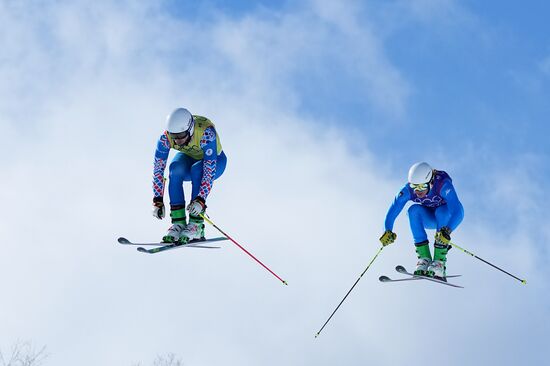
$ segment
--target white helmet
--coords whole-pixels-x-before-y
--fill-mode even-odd
[[[194,131],[194,118],[188,110],[184,108],[176,108],[167,118],[167,125],[166,129],[169,133],[176,134],[187,132],[191,137]]]
[[[411,166],[408,173],[408,182],[411,184],[424,184],[430,182],[432,178],[433,174],[433,169],[428,163],[424,162],[418,162]]]

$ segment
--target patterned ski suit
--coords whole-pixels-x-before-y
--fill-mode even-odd
[[[184,146],[176,145],[166,130],[161,136],[158,141],[154,159],[153,186],[154,198],[163,197],[165,184],[164,173],[170,149],[174,149],[178,151],[169,166],[169,181],[168,188],[171,206],[185,205],[185,199],[183,187],[183,181],[192,181],[192,187],[191,200],[198,196],[206,200],[212,188],[213,181],[222,175],[226,167],[227,159],[223,151],[219,137],[216,132],[214,124],[205,117],[194,115],[195,129],[190,142]]]

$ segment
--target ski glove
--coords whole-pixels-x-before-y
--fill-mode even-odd
[[[450,245],[451,236],[450,238],[451,231],[448,227],[444,226],[440,230],[436,232],[435,239],[436,243],[440,243],[446,245]]]
[[[165,216],[165,207],[163,202],[162,197],[155,197],[153,200],[153,207],[152,212],[153,216],[157,218],[158,219],[163,219]]]
[[[193,199],[187,207],[187,211],[188,210],[190,215],[197,216],[204,213],[207,206],[206,205],[204,199],[199,196],[197,196],[197,197]]]
[[[383,246],[386,246],[395,242],[397,235],[390,230],[386,230],[380,238],[381,239],[379,239]]]

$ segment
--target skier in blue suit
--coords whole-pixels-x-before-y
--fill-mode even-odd
[[[396,219],[408,201],[415,202],[408,208],[408,214],[418,259],[415,271],[415,275],[425,275],[446,280],[446,269],[447,253],[450,246],[450,235],[459,225],[462,221],[464,216],[463,206],[459,200],[450,177],[446,172],[433,169],[430,165],[424,162],[415,163],[410,169],[408,176],[408,183],[399,191],[387,213],[385,221],[385,231],[379,240],[385,246],[394,242],[397,236],[392,230]],[[436,229],[433,260],[431,254],[426,229]]]

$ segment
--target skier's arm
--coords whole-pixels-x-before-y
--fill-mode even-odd
[[[441,195],[447,203],[448,208],[450,216],[449,220],[446,226],[452,231],[454,231],[462,221],[464,216],[464,210],[462,205],[451,182],[446,182],[441,189]]]
[[[202,198],[205,201],[212,188],[213,183],[216,172],[217,160],[217,156],[218,154],[217,149],[216,130],[212,127],[205,128],[205,130],[200,142],[200,146],[204,153],[203,164],[203,174],[198,196]]]
[[[164,191],[164,174],[170,149],[170,144],[166,132],[160,136],[160,137],[157,143],[154,159],[153,184],[154,201],[158,201],[162,202]]]
[[[396,219],[404,207],[407,202],[411,199],[409,190],[406,185],[396,196],[394,200],[387,213],[385,221],[385,230],[393,231],[393,226]]]

